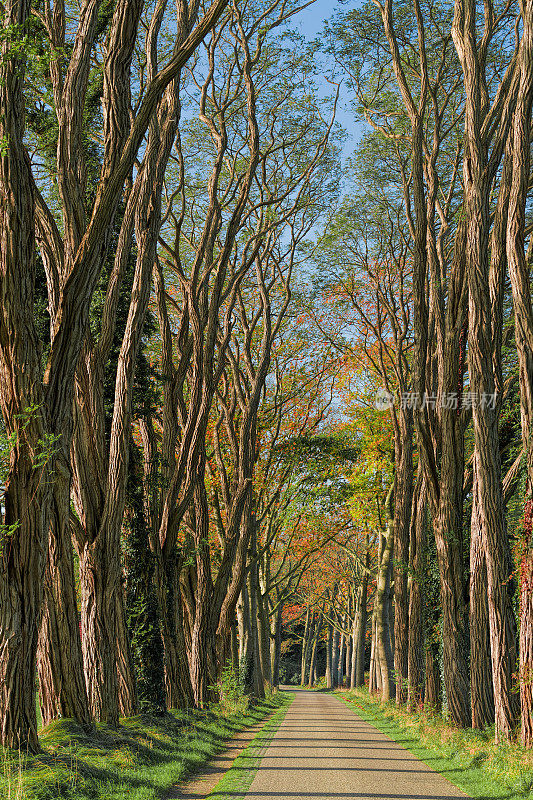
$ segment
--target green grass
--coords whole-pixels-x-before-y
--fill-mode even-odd
[[[280,696],[284,704],[277,710],[249,744],[235,760],[232,766],[210,794],[208,800],[229,800],[230,796],[234,800],[239,800],[244,797],[253,780],[264,753],[279,726],[283,720],[294,695],[285,692]]]
[[[170,786],[195,771],[224,747],[225,742],[239,730],[257,723],[286,704],[286,696],[278,694],[245,711],[228,713],[219,708],[211,711],[173,711],[164,718],[135,717],[122,720],[119,730],[100,725],[90,734],[68,719],[56,721],[40,732],[42,752],[35,756],[19,755],[18,751],[0,751],[0,797],[4,800],[122,800],[153,800],[163,797]]]
[[[338,694],[357,714],[404,747],[465,792],[468,796],[477,800],[516,800],[533,799],[533,754],[514,743],[494,744],[494,729],[483,731],[463,730],[453,727],[439,715],[421,712],[410,714],[403,708],[397,708],[394,703],[383,703],[378,699],[369,695],[365,688]]]

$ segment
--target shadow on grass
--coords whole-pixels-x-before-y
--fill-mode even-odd
[[[238,731],[261,720],[282,703],[282,699],[274,698],[242,713],[226,716],[208,711],[175,711],[161,717],[140,716],[124,720],[117,730],[104,725],[88,731],[71,720],[56,721],[41,732],[42,752],[34,756],[11,751],[0,755],[0,797],[13,796],[36,800],[111,800],[126,797],[130,800],[151,800],[163,796],[169,786],[195,770],[223,748],[226,741]]]

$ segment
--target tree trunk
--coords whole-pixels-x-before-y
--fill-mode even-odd
[[[337,676],[337,683],[338,687],[342,687],[344,678],[344,670],[346,654],[346,640],[344,632],[340,633],[339,650],[339,654]],[[346,615],[344,615],[343,628],[346,623]]]
[[[308,606],[306,612],[303,637],[302,642],[301,665],[300,685],[304,686],[306,682],[308,655],[310,644],[310,629],[311,613],[310,606]]]
[[[472,728],[481,730],[494,723],[494,704],[489,627],[489,616],[487,596],[487,575],[485,555],[482,537],[479,501],[479,490],[476,467],[476,460],[474,460],[473,493],[470,553],[470,628]]]
[[[45,726],[56,718],[71,718],[83,725],[90,725],[91,721],[84,678],[82,649],[74,577],[73,551],[70,533],[70,470],[68,462],[65,458],[56,468],[49,532],[49,540],[44,585],[44,599],[38,650],[38,670],[42,719]]]
[[[408,636],[411,626],[409,619],[408,573],[409,559],[410,527],[413,493],[413,426],[412,411],[408,409],[400,409],[397,429],[395,433],[395,477],[394,500],[394,669],[396,688],[396,704],[401,705],[407,701],[408,671]]]
[[[346,655],[344,671],[346,678],[346,684],[347,688],[350,688],[351,676],[352,652],[353,646],[353,638],[348,632],[346,635],[346,647],[345,651]],[[351,613],[355,614],[355,610],[352,610],[352,598],[350,595],[349,606],[349,613],[346,619],[346,624],[350,622]]]
[[[133,668],[130,635],[126,622],[124,599],[124,590],[121,583],[115,595],[116,607],[116,615],[117,669],[119,709],[121,717],[130,717],[138,712],[138,703],[136,683]]]
[[[275,613],[274,622],[274,627],[272,649],[272,664],[271,668],[272,678],[272,686],[275,688],[279,686],[280,678],[279,676],[280,666],[282,635],[283,603],[280,601],[278,608]]]
[[[322,624],[322,614],[319,612],[317,619],[316,628],[314,634],[311,652],[309,676],[309,689],[315,684],[317,679],[316,672],[316,659]]]
[[[426,645],[425,668],[425,707],[429,708],[435,712],[440,712],[442,706],[441,697],[441,681],[438,654],[438,646],[436,642],[431,641]]]
[[[194,490],[194,511],[193,528],[195,543],[196,570],[195,613],[192,632],[190,664],[191,679],[195,702],[198,707],[202,708],[214,698],[214,687],[217,677],[212,673],[213,659],[210,649],[216,644],[209,635],[210,604],[212,600],[212,582],[209,546],[209,512],[204,480],[203,454],[202,453]]]
[[[368,572],[370,565],[370,548],[369,537],[368,533],[366,538],[365,569],[361,578],[360,595],[358,593],[358,600],[356,620],[356,633],[354,643],[354,653],[356,661],[355,682],[355,687],[364,686],[365,650],[366,650],[367,608],[368,582],[369,578]]]
[[[0,735],[0,743],[5,746],[38,751],[35,683],[38,632],[42,605],[44,569],[43,552],[46,552],[49,500],[47,468],[36,464],[48,426],[43,405],[40,348],[34,322],[34,292],[35,270],[34,241],[34,195],[29,162],[24,150],[24,53],[15,48],[10,30],[23,30],[31,13],[31,4],[25,0],[9,0],[3,7],[4,34],[0,46],[0,138],[5,149],[0,160],[0,342],[1,407],[7,434],[16,440],[10,455],[9,473],[6,481],[0,547]]]
[[[388,610],[390,591],[390,577],[392,568],[393,526],[392,520],[382,536],[381,557],[378,569],[374,612],[375,616],[375,646],[377,665],[381,678],[381,701],[387,701],[394,697],[393,666],[393,660],[390,639],[390,630]]]
[[[119,721],[116,633],[116,604],[115,593],[121,590],[118,564],[109,563],[108,553],[102,552],[97,541],[93,547],[87,546],[79,555],[80,561],[82,645],[86,683],[91,712],[95,719],[116,727]]]
[[[332,674],[332,688],[337,688],[338,682],[339,655],[340,639],[340,635],[338,630],[335,626],[333,629],[332,646],[332,666],[331,670]]]
[[[357,629],[359,610],[360,596],[359,598],[360,589],[358,588],[356,593],[354,617],[352,627],[352,636],[351,659],[349,677],[350,675],[350,689],[354,689],[356,686],[357,660],[358,656],[358,650]]]
[[[328,689],[334,688],[333,677],[333,627],[330,621],[328,619],[327,626],[326,663],[326,685]],[[312,677],[310,674],[310,681]]]
[[[237,622],[236,615],[231,625],[230,644],[231,657],[231,661],[232,669],[237,676],[239,672],[239,653],[237,631]]]
[[[257,593],[258,621],[259,644],[260,648],[261,671],[263,678],[265,695],[271,690],[272,686],[271,661],[270,658],[270,628],[267,609],[265,607],[267,600],[262,593],[260,583],[258,580]]]
[[[251,645],[253,664],[253,674],[254,696],[261,699],[265,697],[264,685],[265,687],[264,679],[261,668],[261,658],[258,625],[257,593],[258,589],[257,560],[253,557],[249,570],[248,577],[248,595],[250,602]]]
[[[522,719],[521,740],[525,747],[533,747],[533,560],[531,534],[532,524],[533,470],[533,438],[531,432],[533,421],[533,315],[530,286],[530,265],[526,256],[524,236],[526,206],[530,190],[531,122],[533,95],[533,3],[529,0],[524,0],[520,4],[523,32],[519,58],[520,80],[512,127],[512,145],[513,165],[506,242],[515,316],[515,335],[520,373],[522,443],[526,456],[526,466],[527,472],[520,572],[520,611],[519,672]]]
[[[243,587],[237,608],[237,616],[239,632],[239,660],[240,670],[246,694],[252,695],[254,690],[254,658],[252,650],[252,635],[250,615],[250,605],[248,591],[248,581],[246,581]]]
[[[417,482],[411,522],[411,545],[410,550],[411,576],[409,584],[409,624],[408,647],[408,694],[407,703],[408,711],[412,712],[422,707],[424,699],[424,631],[423,608],[423,582],[426,566],[426,504],[425,489],[423,481],[419,478]]]
[[[185,641],[182,606],[178,576],[179,569],[178,558],[176,554],[172,557],[167,557],[165,565],[160,548],[155,551],[155,572],[156,576],[155,585],[157,595],[164,654],[165,687],[167,708],[187,708],[194,705],[194,699],[187,656],[187,650]]]
[[[532,522],[532,502],[528,501],[526,508],[526,536],[525,551],[521,557],[520,574],[520,697],[522,713],[521,734],[521,745],[530,749],[533,745],[533,551],[530,546],[530,542]]]
[[[468,359],[471,391],[474,399],[472,411],[479,489],[480,522],[486,558],[490,631],[494,693],[496,741],[511,738],[519,713],[517,698],[513,691],[512,678],[516,657],[516,642],[511,603],[507,592],[508,566],[505,551],[506,537],[498,431],[498,404],[490,401],[495,395],[494,361],[500,362],[500,352],[494,352],[494,321],[491,315],[492,310],[489,279],[489,262],[490,204],[493,179],[500,159],[493,157],[489,161],[488,152],[498,153],[495,142],[491,149],[483,128],[485,117],[482,107],[482,82],[484,78],[475,28],[476,9],[473,0],[468,0],[462,8],[456,3],[452,35],[463,68],[465,95],[465,130],[463,167],[464,187],[464,207],[467,225],[466,261],[469,292],[469,320]],[[501,107],[499,123],[492,127],[498,137],[506,133],[510,118],[509,103],[513,95],[508,90],[508,102]]]

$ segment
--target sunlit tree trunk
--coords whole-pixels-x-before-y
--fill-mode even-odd
[[[410,628],[409,613],[408,578],[410,530],[410,524],[413,495],[413,461],[412,457],[413,439],[413,418],[411,409],[400,409],[397,415],[398,423],[395,433],[395,477],[394,502],[394,669],[396,688],[396,702],[399,706],[407,701],[408,669],[408,637]]]
[[[308,655],[310,643],[310,633],[311,611],[310,606],[307,606],[304,626],[304,630],[302,642],[301,662],[300,685],[304,686],[306,682]]]
[[[470,660],[471,678],[472,728],[482,729],[494,723],[494,703],[492,677],[489,620],[487,596],[487,577],[485,553],[482,539],[476,464],[474,459],[473,494],[471,524],[470,560],[470,638],[471,656]]]
[[[330,621],[328,619],[327,626],[326,657],[326,685],[328,689],[334,688],[333,675],[333,627]],[[312,675],[310,675],[310,681],[312,681]]]
[[[280,680],[279,676],[280,666],[282,635],[283,607],[283,603],[280,601],[278,608],[274,613],[272,637],[271,652],[272,654],[271,661],[272,687],[278,687]]]
[[[48,552],[46,559],[44,586],[44,600],[39,638],[38,661],[41,713],[44,726],[56,718],[71,718],[84,725],[89,725],[91,721],[84,678],[79,616],[77,606],[74,577],[73,549],[70,531],[70,467],[67,459],[61,458],[56,468],[50,519]]]
[[[388,609],[390,590],[390,583],[392,567],[393,538],[394,534],[392,519],[381,537],[382,541],[380,549],[380,558],[376,582],[376,593],[374,603],[375,633],[375,658],[380,676],[381,690],[381,699],[386,702],[394,697],[393,660],[390,637],[390,629]]]
[[[425,576],[426,562],[426,498],[423,480],[419,477],[416,484],[411,522],[411,529],[410,560],[411,572],[409,584],[409,621],[408,644],[408,695],[407,702],[408,710],[412,712],[420,708],[424,699],[424,657],[423,581]]]
[[[533,423],[533,316],[530,287],[530,272],[531,242],[526,256],[524,238],[526,205],[530,186],[531,119],[533,96],[533,3],[529,0],[523,0],[520,4],[523,32],[519,58],[519,84],[517,101],[514,111],[512,133],[512,152],[513,166],[507,230],[507,252],[515,315],[515,334],[520,374],[522,440],[526,459],[527,470],[523,532],[521,545],[520,584],[520,616],[519,671],[522,720],[521,739],[523,745],[530,748],[533,744],[533,563],[532,537],[533,457],[532,427]]]
[[[316,669],[318,647],[320,639],[322,624],[322,615],[319,611],[313,637],[311,649],[311,653],[309,675],[309,681],[308,685],[311,689],[316,681],[316,677],[317,667]]]
[[[476,21],[477,8],[473,0],[457,0],[452,31],[453,39],[463,68],[465,97],[464,205],[467,224],[467,241],[466,254],[469,291],[469,346],[468,353],[470,384],[475,400],[473,404],[473,424],[476,449],[481,531],[485,547],[495,712],[496,740],[511,738],[520,708],[511,682],[516,658],[516,639],[511,602],[507,589],[506,532],[503,503],[501,465],[498,434],[498,410],[490,400],[495,394],[495,379],[493,367],[493,331],[489,282],[489,263],[490,197],[492,181],[500,159],[492,158],[489,164],[487,135],[483,132],[482,87],[484,65],[477,40]],[[514,93],[508,85],[505,101],[501,106],[499,124],[492,146],[497,153],[501,147],[497,137],[504,137],[509,126],[510,108]]]
[[[44,567],[43,553],[47,548],[46,528],[50,501],[46,471],[37,467],[35,461],[48,428],[41,390],[40,348],[34,324],[34,196],[29,161],[24,152],[24,124],[25,104],[23,92],[25,61],[9,31],[23,30],[31,12],[30,4],[24,0],[12,0],[3,7],[4,36],[0,45],[0,140],[4,143],[5,151],[0,159],[0,359],[1,388],[0,401],[7,434],[17,439],[10,455],[9,471],[5,487],[3,525],[0,547],[0,742],[6,746],[38,751],[35,686],[38,630],[42,606]]]

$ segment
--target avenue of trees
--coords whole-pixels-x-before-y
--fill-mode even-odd
[[[300,683],[315,683],[324,646],[327,685],[363,685],[367,668],[369,689],[410,708],[445,709],[452,723],[462,727],[494,725],[497,742],[519,734],[525,747],[533,745],[533,353],[531,171],[533,79],[533,2],[390,0],[345,5],[326,24],[318,42],[307,43],[292,23],[314,9],[306,0],[82,1],[8,0],[2,7],[0,78],[0,368],[2,512],[0,535],[0,740],[4,746],[38,750],[37,703],[44,725],[62,716],[88,727],[143,712],[163,715],[168,708],[204,707],[215,700],[229,672],[247,694],[262,698],[279,684],[286,636],[300,637]],[[342,164],[343,133],[335,119],[341,95],[365,130],[352,156]]]
[[[388,463],[375,462],[357,486],[359,541],[326,589],[336,602],[327,614],[329,682],[335,681],[336,660],[353,626],[352,653],[362,653],[361,631],[371,592],[372,600],[369,689],[414,709],[422,704],[445,709],[451,722],[461,727],[494,725],[497,742],[513,737],[519,728],[523,745],[530,747],[533,739],[532,569],[531,350],[531,149],[533,82],[533,8],[532,4],[459,2],[447,4],[378,1],[335,15],[326,27],[324,46],[349,87],[355,113],[368,123],[352,160],[353,188],[331,215],[316,253],[317,273],[313,319],[320,333],[359,374],[354,391],[371,403],[370,387],[379,394],[371,439]],[[386,416],[390,417],[389,443],[381,441]],[[350,680],[362,682],[356,659]],[[315,614],[323,601],[308,595]],[[360,419],[354,422],[360,441],[365,429]]]

